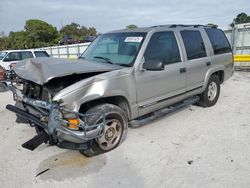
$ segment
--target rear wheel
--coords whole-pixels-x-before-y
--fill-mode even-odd
[[[110,151],[114,149],[125,140],[127,132],[128,124],[126,114],[122,109],[117,106],[110,104],[102,104],[97,106],[96,106],[87,111],[86,114],[93,114],[101,112],[104,113],[105,117],[105,127],[103,131],[103,135],[101,137],[94,140],[92,142],[90,145],[90,149],[86,150],[80,150],[81,153],[86,156],[89,157],[97,155]],[[88,125],[93,125],[101,122],[102,120],[102,116],[101,114],[99,115],[94,115],[90,117],[87,121]]]
[[[218,76],[216,75],[212,75],[209,80],[207,86],[205,90],[200,96],[200,101],[199,105],[204,107],[208,107],[212,106],[216,104],[220,94],[220,81]]]

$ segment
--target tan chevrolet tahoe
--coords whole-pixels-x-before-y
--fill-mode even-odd
[[[146,115],[161,109],[173,106],[192,97],[196,97],[198,104],[204,107],[209,107],[215,105],[219,97],[220,91],[220,85],[232,76],[234,68],[231,48],[222,30],[212,27],[197,25],[166,25],[143,28],[131,29],[114,31],[100,35],[86,50],[77,61],[48,58],[31,59],[20,62],[5,78],[11,82],[8,87],[14,94],[14,99],[17,103],[16,107],[8,104],[7,108],[26,119],[32,127],[36,128],[38,134],[22,146],[32,150],[44,142],[63,148],[78,150],[86,156],[94,156],[114,149],[125,140],[129,123],[135,120],[143,119]],[[22,89],[16,88],[16,83],[23,85]]]

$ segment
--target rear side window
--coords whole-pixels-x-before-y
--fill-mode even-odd
[[[49,57],[48,53],[45,51],[36,51],[34,52],[36,57]]]
[[[207,56],[205,48],[204,42],[201,35],[199,31],[191,30],[183,30],[185,31],[181,31],[181,35],[184,43],[187,55],[187,59],[190,60],[198,58],[206,57]]]
[[[22,59],[34,58],[33,57],[33,55],[31,51],[24,51],[26,52],[21,52]]]
[[[219,29],[211,28],[206,28],[206,33],[207,33],[212,45],[215,56],[217,54],[219,54],[231,52],[231,49],[228,41],[223,31]]]
[[[144,55],[145,61],[160,61],[166,65],[167,64],[169,64],[181,61],[180,54],[178,46],[174,33],[171,31],[167,31],[165,32],[158,32],[153,34],[150,40]]]

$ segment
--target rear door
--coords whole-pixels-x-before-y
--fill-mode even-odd
[[[150,112],[158,108],[165,102],[172,97],[185,92],[186,80],[185,63],[181,59],[179,47],[174,31],[165,31],[163,32],[157,32],[152,35],[144,54],[145,64],[149,61],[153,62],[162,61],[165,65],[165,69],[160,71],[149,71],[147,70],[138,72],[136,75],[137,92],[138,96],[137,98],[139,107],[139,111],[140,115]]]
[[[186,58],[187,80],[187,91],[200,88],[203,86],[205,77],[207,71],[211,65],[211,59],[208,55],[210,52],[206,49],[209,49],[207,45],[207,40],[205,44],[205,42],[200,30],[182,30],[180,32],[183,43],[185,47],[186,54]]]
[[[219,29],[213,28],[206,28],[205,30],[210,40],[212,45],[213,53],[211,57],[211,61],[213,65],[217,65],[224,64],[227,69],[224,71],[229,71],[227,72],[229,73],[224,75],[229,75],[231,76],[233,69],[233,60],[232,51],[229,43],[223,31]]]

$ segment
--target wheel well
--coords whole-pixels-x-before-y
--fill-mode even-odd
[[[7,88],[7,83],[5,82],[0,82],[2,84],[6,86]]]
[[[126,98],[122,96],[114,96],[110,97],[102,98],[90,101],[85,103],[81,105],[79,112],[84,113],[91,108],[95,106],[100,104],[107,103],[115,105],[119,107],[125,111],[127,115],[127,116],[130,120],[130,115],[131,115],[130,111],[130,107],[128,102]]]
[[[219,77],[220,83],[221,85],[224,81],[224,71],[220,70],[222,71],[218,71],[212,74],[213,75],[217,75]]]

